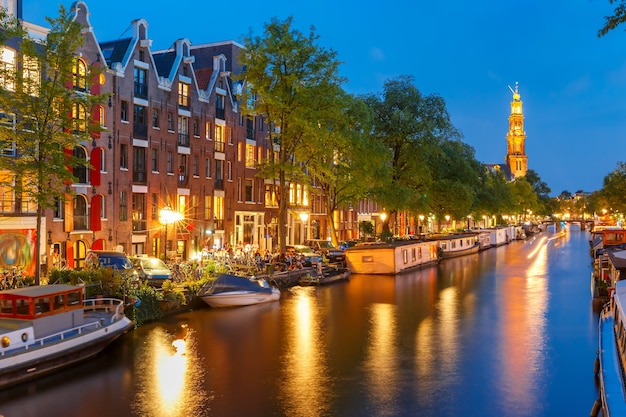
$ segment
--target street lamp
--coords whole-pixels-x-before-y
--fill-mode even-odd
[[[302,240],[306,241],[307,239],[307,229],[309,217],[309,213],[307,212],[301,212],[299,215],[300,218],[304,228],[304,239]]]
[[[445,215],[446,224],[446,228],[449,229],[450,227],[449,223],[450,217],[450,215]]]
[[[164,260],[167,260],[167,233],[169,224],[173,224],[182,219],[182,215],[179,213],[173,210],[168,206],[167,206],[160,210],[159,215],[159,222],[165,226],[164,245]]]
[[[420,235],[422,232],[422,227],[421,223],[423,223],[424,217],[424,215],[419,215],[418,217],[419,221],[418,224],[418,228]]]

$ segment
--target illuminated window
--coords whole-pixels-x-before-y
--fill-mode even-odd
[[[87,69],[85,63],[80,59],[76,59],[73,66],[72,71],[72,80],[74,89],[82,91],[86,91],[87,87]]]
[[[255,166],[255,146],[253,145],[247,144],[246,147],[246,159],[245,163],[247,168],[251,168]]]
[[[189,107],[189,84],[182,82],[179,81],[178,86],[179,86],[178,91],[178,104],[180,107],[187,108]]]
[[[0,85],[6,89],[11,91],[15,91],[14,73],[16,66],[16,53],[14,50],[7,48],[1,48],[0,51],[1,56],[0,61],[1,68],[0,71]]]
[[[28,56],[23,56],[23,86],[25,91],[29,94],[34,96],[38,96],[38,92],[40,87],[40,72],[38,63],[36,59]]]
[[[85,108],[82,104],[76,103],[72,107],[72,116],[74,123],[74,131],[84,133],[87,131],[87,112]]]

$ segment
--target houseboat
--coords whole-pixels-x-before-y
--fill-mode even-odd
[[[404,241],[361,243],[349,248],[345,250],[348,269],[354,274],[371,274],[386,275],[397,274],[437,264],[439,262],[438,249],[438,243],[434,240],[423,241],[419,240],[404,240]]]
[[[606,250],[610,248],[617,249],[626,249],[626,229],[618,228],[607,228],[599,231],[595,230],[591,233],[590,241],[591,249],[591,254],[594,259],[601,255]]]
[[[483,230],[479,230],[477,233],[477,237],[480,251],[485,250],[491,248],[491,235],[489,231]]]
[[[465,233],[461,234],[441,235],[433,237],[438,243],[440,250],[440,256],[442,259],[478,253],[480,246],[478,240],[478,234],[474,233]]]
[[[0,292],[0,388],[22,382],[93,357],[118,337],[133,327],[132,322],[124,314],[124,304],[122,300],[106,298],[98,299],[83,299],[83,287],[67,285],[46,285],[20,288]]]
[[[513,238],[511,230],[509,227],[493,227],[495,228],[482,229],[480,230],[489,232],[490,236],[490,242],[492,247],[497,247],[506,244],[510,243]]]
[[[600,404],[604,416],[626,416],[626,400],[624,388],[626,382],[624,378],[623,367],[626,360],[626,339],[623,337],[626,331],[626,313],[625,309],[626,299],[626,281],[618,281],[611,301],[607,303],[600,314],[599,325],[599,345],[595,368],[599,377],[600,387],[600,400],[594,405],[591,415],[598,414]]]

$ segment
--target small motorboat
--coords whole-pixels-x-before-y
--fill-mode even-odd
[[[213,281],[205,285],[200,292],[199,296],[205,303],[214,308],[221,307],[226,307],[243,306],[279,300],[280,296],[280,290],[269,285],[267,281],[263,279],[242,277],[230,274],[222,274]]]
[[[124,315],[124,301],[111,298],[83,299],[84,287],[55,284],[29,287],[0,291],[0,388],[35,378],[41,375],[92,357],[101,351],[110,343],[133,327],[133,322]]]

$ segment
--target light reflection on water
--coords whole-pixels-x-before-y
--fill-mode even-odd
[[[394,277],[355,275],[348,282],[325,287],[295,287],[283,292],[279,302],[234,309],[201,309],[170,317],[135,330],[94,362],[53,380],[47,379],[0,396],[0,413],[8,417],[31,417],[64,415],[115,416],[299,417],[458,416],[522,416],[587,415],[597,395],[592,373],[597,338],[596,318],[590,307],[588,281],[590,264],[585,234],[567,234],[554,240],[534,238],[460,258],[447,259],[438,266]]]
[[[181,336],[176,338],[160,327],[156,327],[146,336],[142,351],[138,352],[141,360],[137,361],[134,372],[137,387],[133,405],[134,414],[149,417],[169,417],[204,416],[208,415],[208,397],[202,388],[204,383],[204,374],[193,331],[183,326]]]

